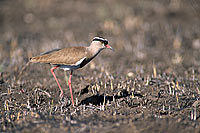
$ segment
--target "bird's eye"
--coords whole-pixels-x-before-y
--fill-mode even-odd
[[[103,41],[102,40],[102,45],[106,47],[107,44]]]
[[[103,41],[102,43],[105,45],[109,44],[108,43],[108,41]]]
[[[107,45],[108,43],[108,41],[106,41],[103,43]]]

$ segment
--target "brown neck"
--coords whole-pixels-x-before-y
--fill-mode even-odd
[[[102,45],[98,45],[94,42],[92,42],[90,46],[86,47],[88,51],[91,55],[91,56],[95,56],[102,50],[104,49],[100,46]]]

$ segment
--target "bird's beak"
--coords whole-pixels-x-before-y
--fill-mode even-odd
[[[112,50],[113,52],[114,50],[111,46],[107,44],[106,47],[107,48]]]

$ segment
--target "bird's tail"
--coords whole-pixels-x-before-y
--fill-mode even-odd
[[[34,63],[38,62],[38,57],[31,57],[30,59],[29,57],[29,62],[33,62]]]
[[[36,63],[45,63],[45,59],[44,61],[43,56],[35,56],[37,57],[33,57],[29,58],[29,62]]]

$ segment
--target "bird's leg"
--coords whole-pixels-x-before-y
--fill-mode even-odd
[[[71,71],[70,76],[68,82],[71,96],[72,104],[74,106],[73,96],[72,92],[71,81],[73,71]]]
[[[60,97],[63,97],[63,91],[58,81],[54,72],[55,69],[59,67],[60,66],[56,66],[51,68],[51,72],[56,81],[59,88],[61,92],[60,95]]]

